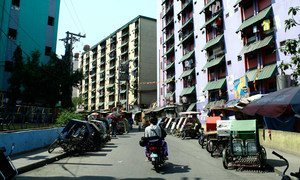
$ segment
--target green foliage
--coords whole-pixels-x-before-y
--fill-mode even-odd
[[[25,63],[23,63],[22,53],[22,49],[19,47],[17,47],[14,53],[13,62],[14,60],[14,67],[12,73],[11,79],[9,80],[10,86],[8,93],[12,105],[16,104],[16,100],[21,99],[23,104],[39,105],[49,107],[55,107],[55,105],[58,101],[62,101],[62,108],[68,109],[73,107],[71,96],[72,96],[72,87],[76,87],[81,81],[83,77],[82,72],[80,71],[71,72],[70,63],[69,61],[59,59],[56,54],[52,54],[48,63],[46,64],[40,64],[40,53],[37,51],[32,52],[31,56],[28,56]]]
[[[294,72],[291,73],[292,78],[297,86],[298,82],[298,78],[300,75],[300,36],[298,36],[298,39],[289,39],[285,41],[284,45],[280,47],[280,51],[287,55],[291,56],[290,63],[285,63],[281,62],[281,64],[279,66],[280,69],[282,74],[285,74],[284,70],[290,69]],[[289,19],[285,20],[285,31],[286,31],[298,25],[300,25],[295,19],[294,16],[296,16],[298,11],[300,11],[300,7],[298,6],[296,7],[290,7],[288,12],[288,16],[289,15],[293,16]]]
[[[14,105],[16,102],[16,100],[21,99],[21,91],[23,75],[23,69],[24,67],[22,54],[22,50],[20,46],[17,46],[16,50],[14,51],[13,58],[13,67],[11,76],[9,80],[9,86],[8,91],[9,103],[10,105]]]
[[[82,115],[74,112],[72,111],[65,110],[61,112],[60,112],[57,119],[56,120],[56,124],[62,126],[60,125],[65,125],[67,124],[69,120],[74,119],[83,119]]]

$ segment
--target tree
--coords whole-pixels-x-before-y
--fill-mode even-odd
[[[8,93],[9,100],[8,104],[11,106],[14,106],[16,102],[16,101],[21,99],[21,91],[23,72],[23,67],[24,67],[22,54],[22,50],[20,46],[17,46],[17,47],[14,52],[13,57],[13,67],[11,76],[9,80],[9,84]]]
[[[30,104],[34,104],[38,103],[38,99],[40,99],[42,95],[41,89],[40,78],[42,77],[39,61],[40,55],[39,51],[35,51],[33,52],[32,52],[30,57],[27,57],[27,60],[24,66],[24,75],[23,79],[24,87],[23,99],[25,103]]]
[[[290,55],[291,57],[291,59],[290,63],[284,63],[282,62],[279,67],[281,69],[281,73],[284,74],[286,73],[284,71],[288,69],[292,69],[293,71],[291,74],[292,79],[297,86],[298,82],[298,78],[300,75],[300,35],[298,35],[298,39],[287,39],[283,46],[280,47],[280,51],[282,52],[286,55]],[[294,17],[295,17],[300,9],[299,5],[298,7],[290,7],[288,13],[288,15],[291,15],[291,18],[286,20],[285,21],[285,31],[286,31],[296,26],[300,25],[299,22],[296,21]]]

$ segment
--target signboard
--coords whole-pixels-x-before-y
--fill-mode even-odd
[[[244,76],[234,81],[234,97],[237,99],[239,99],[243,97],[247,97],[249,96],[248,85],[248,81],[247,76]]]
[[[229,136],[230,134],[230,132],[231,120],[217,120],[217,132],[218,136]]]

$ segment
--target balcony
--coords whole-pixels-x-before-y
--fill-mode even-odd
[[[180,63],[186,60],[191,58],[194,54],[194,50],[191,51],[187,52],[185,52],[185,53],[179,62]]]
[[[205,22],[205,24],[199,29],[201,30],[205,28],[209,25],[216,21],[217,18],[222,17],[222,13],[224,12],[220,11],[222,12],[218,12],[215,16],[213,16]]]
[[[179,45],[184,43],[185,42],[190,39],[194,39],[194,30],[187,32],[182,36],[182,40],[180,41]]]
[[[251,17],[246,20],[244,20],[236,32],[237,34],[240,31],[242,31],[247,28],[253,25],[262,21],[266,18],[270,16],[272,11],[272,6],[269,7],[263,10],[256,15]]]
[[[210,39],[205,45],[203,49],[203,50],[207,50],[207,49],[212,47],[221,42],[223,42],[224,38],[224,35],[222,34],[218,36],[213,39]]]
[[[168,26],[173,25],[174,25],[174,18],[169,19],[171,20],[166,21],[166,25],[163,27],[162,31],[168,27]]]
[[[223,79],[220,79],[213,81],[208,82],[203,91],[208,91],[213,90],[220,89],[224,87],[226,83],[226,78],[221,78]]]
[[[182,3],[182,8],[180,12],[177,14],[181,14],[187,10],[188,10],[188,9],[190,6],[192,10],[193,6],[193,2],[192,4],[193,0],[187,0],[183,5]]]
[[[183,29],[188,25],[193,23],[193,17],[191,17],[184,22],[181,23],[183,23],[181,29]]]
[[[163,18],[167,16],[169,14],[173,13],[173,6],[174,8],[173,4],[168,7],[167,8],[165,11],[164,15],[161,17]]]
[[[255,41],[255,42],[248,45],[244,46],[240,53],[239,53],[240,55],[250,53],[262,48],[263,48],[271,44],[274,44],[274,39],[272,35],[270,36],[269,36],[265,38],[264,39],[259,41]]]

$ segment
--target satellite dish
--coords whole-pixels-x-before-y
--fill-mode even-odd
[[[90,46],[88,45],[84,45],[84,48],[83,49],[85,52],[90,50]]]

